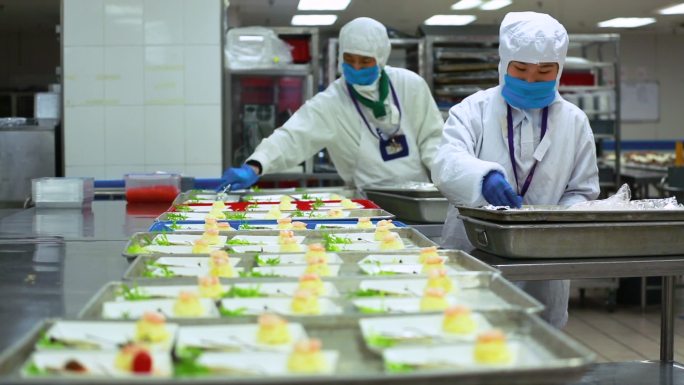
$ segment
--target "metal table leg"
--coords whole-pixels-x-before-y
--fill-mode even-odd
[[[674,356],[674,288],[675,276],[666,276],[662,278],[662,292],[661,315],[661,328],[660,351],[660,361],[666,363],[672,363]]]

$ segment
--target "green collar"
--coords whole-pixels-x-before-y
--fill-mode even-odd
[[[382,69],[379,81],[379,100],[375,101],[367,98],[363,96],[355,90],[353,86],[349,87],[351,91],[353,97],[365,106],[371,109],[375,118],[380,118],[386,116],[387,114],[385,107],[384,102],[387,97],[389,93],[389,82],[387,74]]]

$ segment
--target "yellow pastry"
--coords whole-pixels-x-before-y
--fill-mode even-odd
[[[318,296],[313,292],[309,290],[298,290],[293,294],[293,299],[291,305],[291,310],[296,314],[300,314],[315,315],[320,313],[320,309],[318,300]]]
[[[282,218],[277,220],[277,229],[282,230],[291,230],[293,226],[292,223],[292,219],[288,217],[289,218]]]
[[[207,254],[211,252],[211,250],[207,241],[207,240],[201,238],[194,241],[192,249],[192,253],[195,254]]]
[[[307,262],[307,266],[305,270],[306,275],[311,273],[316,274],[320,276],[330,276],[331,274],[330,268],[325,259],[313,256],[315,257],[307,257],[306,262]]]
[[[459,334],[469,334],[474,332],[477,327],[476,323],[472,316],[470,309],[463,306],[453,306],[445,309],[442,326],[443,330],[448,333]]]
[[[198,277],[199,293],[201,297],[206,298],[216,299],[220,298],[225,291],[220,282],[217,276],[209,276],[205,277]]]
[[[293,230],[306,230],[307,228],[307,227],[306,223],[299,221],[294,221],[296,222],[292,222]]]
[[[359,217],[357,223],[356,228],[363,229],[369,229],[373,228],[373,225],[370,218],[368,217]]]
[[[323,282],[318,274],[314,273],[308,273],[302,275],[299,279],[298,289],[309,290],[320,296],[325,294],[325,288]]]
[[[211,211],[215,210],[220,211],[224,211],[226,207],[225,203],[222,201],[216,201],[212,204],[212,208]]]
[[[218,223],[216,218],[206,218],[205,220],[204,229],[205,231],[210,229],[214,229],[218,228]]]
[[[279,210],[284,211],[288,211],[295,210],[295,205],[294,205],[290,202],[281,201],[278,206]]]
[[[287,195],[280,196],[279,203],[291,203],[293,200],[293,198]]]
[[[309,259],[313,260],[314,259],[323,260],[326,264],[328,261],[328,256],[326,252],[325,247],[319,243],[316,243],[308,245],[307,250],[305,254],[305,258],[308,262]]]
[[[377,241],[382,241],[385,237],[391,233],[389,228],[388,226],[384,226],[376,225],[376,230],[374,234],[374,239]]]
[[[152,311],[149,311],[144,313],[142,317],[136,322],[136,330],[134,339],[136,342],[151,343],[160,343],[169,340],[171,334],[167,331],[164,314]]]
[[[435,257],[427,257],[423,263],[422,272],[424,273],[428,273],[432,270],[439,269],[443,269],[445,260],[442,257],[439,256]]]
[[[425,263],[425,260],[430,257],[439,257],[436,246],[433,246],[429,247],[421,248],[419,256],[419,261],[421,264]]]
[[[387,220],[381,220],[377,222],[376,226],[379,227],[385,226],[391,229],[396,227],[393,223],[391,219]]]
[[[174,305],[173,309],[174,315],[181,317],[200,317],[205,314],[205,310],[202,305],[197,294],[191,292],[181,291]]]
[[[501,330],[492,330],[479,335],[475,344],[474,351],[474,358],[476,362],[484,364],[506,364],[512,362],[512,354],[507,344],[505,336]]]
[[[153,372],[153,362],[152,357],[147,348],[142,345],[136,344],[129,344],[124,346],[120,349],[115,357],[114,366],[118,369],[125,372],[132,372],[138,374],[149,374]]]
[[[228,222],[219,222],[217,226],[220,231],[234,231],[234,230],[230,225]]]
[[[218,245],[220,242],[219,233],[219,229],[217,228],[212,228],[214,229],[209,229],[204,232],[202,236],[202,239],[206,240],[207,244],[210,245]]]
[[[400,250],[405,248],[405,247],[399,235],[395,233],[390,233],[384,237],[381,242],[380,246],[380,250]]]
[[[294,239],[294,235],[293,231],[289,230],[281,230],[279,233],[278,244],[282,244],[287,243],[290,239]]]
[[[437,268],[428,270],[428,280],[425,288],[431,288],[440,289],[447,293],[451,293],[454,289],[453,283],[451,279],[448,275],[446,269],[442,268]]]
[[[286,253],[301,252],[301,245],[296,242],[298,241],[294,238],[286,238],[288,239],[283,239],[281,244],[280,245],[280,252]]]
[[[274,206],[270,208],[265,217],[265,219],[274,219],[276,220],[281,218],[282,216],[282,214],[280,210],[277,206],[273,205]]]
[[[440,289],[427,288],[420,302],[420,311],[443,311],[448,307],[448,303],[445,297],[445,292]]]
[[[222,277],[229,278],[235,276],[235,272],[232,265],[226,252],[222,250],[215,250],[210,253],[209,266],[209,275],[215,277]]]
[[[265,313],[259,316],[258,321],[257,341],[262,344],[277,345],[288,343],[292,339],[288,324],[286,320],[274,314]]]
[[[212,208],[209,214],[210,215],[215,218],[218,219],[226,219],[226,217],[222,210],[219,210]]]
[[[338,208],[333,208],[329,210],[328,211],[326,215],[327,218],[339,218],[344,216],[344,215],[342,210]]]
[[[321,349],[321,343],[319,339],[302,340],[296,344],[294,349],[288,359],[287,367],[290,372],[294,373],[313,374],[326,372],[328,369],[327,363]]]
[[[340,203],[343,208],[346,209],[356,209],[357,207],[356,203],[355,203],[349,199],[342,199]]]

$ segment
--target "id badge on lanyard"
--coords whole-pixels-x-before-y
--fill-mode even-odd
[[[377,134],[373,132],[370,125],[362,111],[357,101],[353,96],[350,85],[347,84],[351,98],[358,112],[371,134],[379,140],[379,148],[381,156],[384,161],[388,161],[409,156],[409,149],[406,136],[402,134],[396,134],[392,135],[387,138],[385,136],[380,130],[376,128]],[[400,114],[399,121],[401,122],[402,114],[397,96],[393,86],[390,81],[389,83],[393,100]],[[400,127],[394,132],[397,133],[400,131]]]
[[[517,189],[520,196],[524,197],[529,188],[535,172],[538,162],[536,160],[524,182],[522,189],[518,184],[518,176],[516,162],[515,163],[514,135],[511,109],[510,105],[507,105],[507,125],[508,141],[509,155],[515,178]],[[542,117],[540,143],[543,139],[547,131],[548,117],[549,108],[547,105],[542,112]]]

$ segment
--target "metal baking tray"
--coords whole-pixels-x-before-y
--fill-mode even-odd
[[[437,223],[444,223],[445,221],[449,206],[448,200],[442,196],[438,191],[435,197],[414,197],[403,194],[398,194],[367,190],[366,193],[369,199],[374,201],[380,206],[389,211],[394,212],[398,219],[416,222]]]
[[[363,230],[357,229],[327,229],[325,230],[312,230],[302,233],[305,237],[303,244],[322,243],[326,234],[337,234],[341,233],[348,234],[362,234],[375,233],[374,229]],[[409,240],[417,247],[422,247],[439,246],[418,231],[412,228],[406,227],[400,228],[398,227],[391,230],[396,233],[404,240]],[[141,254],[129,252],[131,246],[146,246],[154,237],[161,233],[149,232],[139,232],[132,235],[121,254],[127,258],[133,258]],[[226,236],[230,239],[236,235],[247,236],[251,235],[260,236],[278,236],[280,232],[277,230],[243,230],[239,231],[224,231],[220,234]],[[201,235],[203,231],[178,231],[173,234],[181,234]],[[379,250],[372,253],[386,253],[395,251],[381,251]],[[336,253],[347,253],[352,251],[340,251]]]
[[[443,197],[439,190],[431,183],[407,183],[407,184],[392,186],[370,186],[363,189],[363,193],[374,192],[378,192],[401,195],[409,197],[424,198],[428,198]]]
[[[586,211],[564,210],[565,206],[539,205],[531,205],[524,207],[532,210],[493,210],[461,206],[457,206],[460,215],[477,219],[498,222],[525,222],[529,223],[538,222],[629,222],[684,221],[684,210],[624,210]]]
[[[296,384],[325,385],[357,383],[362,384],[386,384],[411,385],[427,383],[441,385],[458,383],[464,385],[537,384],[559,384],[579,378],[595,359],[595,354],[568,336],[546,324],[537,317],[520,311],[508,310],[482,313],[491,324],[505,327],[517,336],[522,342],[539,350],[545,358],[544,363],[533,366],[498,368],[483,366],[465,370],[456,368],[442,371],[418,371],[410,373],[388,373],[384,371],[381,356],[365,347],[357,319],[349,318],[332,322],[320,322],[316,319],[304,319],[300,320],[310,337],[319,338],[324,348],[339,351],[339,359],[335,375],[327,377],[316,376],[300,377],[232,377],[224,375],[217,377],[198,377],[151,381],[147,378],[129,379],[47,376],[38,378],[20,378],[20,370],[30,357],[36,343],[55,320],[47,320],[35,327],[19,341],[0,355],[0,377],[5,381],[24,384],[41,384],[102,383],[106,384],[141,383],[177,383],[181,381],[196,384],[238,383],[243,384]],[[244,323],[244,319],[236,320],[221,319],[221,325],[236,322]],[[192,325],[211,325],[217,323],[196,321]]]
[[[350,214],[342,218],[311,218],[320,221],[335,220],[346,219],[357,219],[361,217],[367,217],[375,219],[390,219],[395,217],[395,215],[383,209],[354,209],[350,210],[344,210]],[[169,216],[169,214],[179,220],[187,220],[187,217],[183,219],[185,213],[181,212],[165,212],[155,219],[155,221],[168,221],[172,220]],[[293,220],[308,219],[305,217],[299,218],[294,216]],[[291,213],[295,211],[282,211],[285,213]],[[246,219],[247,222],[253,219]]]
[[[336,187],[318,187],[296,188],[273,188],[261,189],[258,191],[240,190],[225,192],[230,197],[234,197],[240,200],[245,196],[253,196],[283,194],[288,195],[293,194],[316,193],[324,193],[337,194],[349,199],[358,198],[362,198],[359,194],[357,190],[342,186]],[[173,205],[182,204],[191,199],[191,197],[199,195],[216,198],[218,192],[211,190],[193,190],[180,193],[173,202]]]
[[[146,272],[150,263],[159,259],[163,255],[139,255],[129,266],[122,278],[127,281],[134,281],[142,283],[152,283],[162,281],[168,281],[181,283],[196,282],[196,277],[146,277]],[[497,269],[460,250],[438,250],[439,255],[448,257],[449,261],[447,265],[458,271],[478,272],[489,273],[500,273]],[[346,252],[339,255],[343,262],[340,272],[340,276],[362,275],[363,279],[377,276],[363,275],[357,263],[370,254],[378,254],[374,252]],[[240,258],[240,262],[235,266],[250,269],[257,266],[254,253],[232,254],[231,252],[230,256]],[[391,255],[416,255],[416,251],[399,250]],[[181,257],[198,257],[197,255],[189,254]],[[269,254],[262,254],[264,258]],[[226,280],[227,283],[232,280]]]
[[[451,275],[455,282],[462,280],[472,286],[467,289],[473,298],[485,298],[488,294],[502,300],[494,306],[501,309],[516,308],[532,313],[537,313],[544,309],[539,302],[504,278],[500,274],[488,273],[464,273]],[[421,280],[426,278],[414,277],[381,277],[350,276],[350,277],[326,278],[325,281],[333,283],[340,293],[341,297],[332,297],[326,298],[343,311],[339,315],[318,315],[314,318],[326,318],[332,320],[336,320],[348,317],[357,318],[364,314],[353,305],[352,300],[360,298],[352,295],[360,289],[361,281],[372,281],[381,279],[385,282],[394,281]],[[103,319],[102,314],[103,307],[106,302],[115,301],[123,285],[131,287],[131,282],[110,282],[105,285],[93,296],[79,313],[77,319]],[[298,282],[297,278],[271,278],[266,281],[262,278],[239,278],[235,279],[221,279],[225,285],[237,283],[252,283],[257,286],[266,282],[273,283],[289,283]],[[140,282],[133,283],[139,288],[147,286],[162,286],[189,285],[193,282],[174,280],[157,282],[152,285]],[[183,324],[193,322],[193,319],[175,318],[171,315],[167,315],[177,323]],[[241,315],[227,318],[253,318],[253,315]],[[287,316],[290,318],[300,318],[307,319],[312,317]],[[417,314],[414,312],[406,311],[400,314]],[[479,305],[472,305],[472,309],[477,309]],[[491,304],[485,303],[481,306],[491,306]],[[378,315],[386,315],[386,312]]]
[[[468,239],[477,248],[499,256],[514,258],[565,258],[681,255],[684,248],[684,222],[602,222],[514,224],[503,224],[461,216],[464,222]]]

